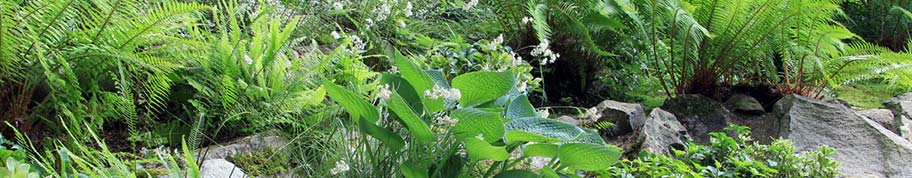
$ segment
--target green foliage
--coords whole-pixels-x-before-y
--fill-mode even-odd
[[[13,178],[37,178],[39,177],[38,173],[34,172],[30,170],[31,165],[24,163],[22,163],[11,157],[6,159],[5,165],[5,169],[0,169],[0,177]]]
[[[267,176],[280,174],[285,172],[287,168],[292,167],[287,161],[289,156],[270,147],[268,147],[261,151],[255,151],[228,156],[229,161],[237,165],[248,175],[253,176]]]
[[[909,15],[908,10],[912,8],[912,4],[907,2],[891,0],[867,0],[863,1],[855,1],[842,3],[841,6],[847,17],[838,20],[844,24],[853,32],[857,34],[868,42],[880,45],[895,51],[901,51],[905,47],[912,32],[912,16]]]
[[[835,169],[840,164],[833,161],[828,157],[835,154],[835,150],[828,147],[821,147],[816,151],[809,151],[798,155],[792,143],[786,140],[775,140],[771,145],[762,145],[755,143],[750,143],[749,128],[741,126],[730,126],[725,130],[735,133],[734,138],[720,132],[711,133],[712,139],[710,145],[706,146],[690,143],[686,150],[675,150],[674,157],[646,153],[642,153],[635,160],[624,160],[623,165],[603,174],[618,177],[732,177],[836,177],[839,172]]]

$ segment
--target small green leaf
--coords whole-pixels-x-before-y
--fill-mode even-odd
[[[503,72],[472,72],[455,77],[452,82],[453,88],[459,89],[462,95],[459,100],[459,104],[464,107],[469,106],[473,106],[497,99],[506,94],[515,86],[515,79],[511,73]]]
[[[507,171],[501,172],[494,176],[494,178],[538,178],[541,176],[531,171],[525,170],[509,170]]]
[[[350,91],[344,89],[334,84],[329,81],[324,81],[323,87],[326,89],[328,95],[334,100],[342,106],[349,114],[353,120],[357,120],[363,118],[373,123],[379,120],[379,113],[375,107],[360,97],[356,94]]]
[[[498,112],[490,112],[472,108],[461,108],[452,112],[452,116],[460,120],[452,130],[456,134],[458,138],[462,138],[473,137],[481,134],[488,143],[492,143],[502,139],[505,131],[504,124]]]
[[[553,158],[557,157],[559,150],[559,149],[558,145],[552,144],[542,143],[538,143],[536,144],[530,144],[526,145],[523,149],[523,156],[528,157],[536,156],[541,157]]]
[[[520,119],[515,119],[508,121],[505,125],[507,131],[505,138],[507,143],[522,142],[554,143],[572,141],[580,137],[584,132],[583,130],[575,126],[555,120],[542,118],[524,118]]]
[[[402,97],[395,93],[392,93],[390,98],[387,104],[390,110],[392,110],[400,120],[409,130],[412,136],[414,136],[417,140],[425,142],[432,142],[436,140],[436,137],[430,129],[428,125],[412,110]]]
[[[606,145],[600,145],[589,143],[568,143],[560,146],[559,151],[559,156],[562,165],[575,169],[587,171],[595,171],[607,169],[610,166],[618,162],[621,153],[619,149],[610,147]]]
[[[362,117],[359,121],[359,130],[379,140],[389,147],[392,151],[396,151],[400,150],[404,147],[405,143],[403,139],[397,134],[390,130],[376,125],[372,122]]]
[[[429,176],[426,168],[419,167],[418,165],[410,162],[406,162],[401,165],[400,169],[404,177],[409,178],[428,178]]]
[[[470,137],[465,139],[465,146],[466,152],[468,156],[471,161],[489,160],[498,161],[502,161],[508,159],[510,156],[510,154],[506,152],[505,147],[501,146],[492,146],[487,142],[483,140],[474,137]]]
[[[507,108],[506,117],[510,119],[516,119],[528,117],[536,117],[538,116],[534,108],[529,101],[527,95],[519,95],[513,99],[510,103]]]

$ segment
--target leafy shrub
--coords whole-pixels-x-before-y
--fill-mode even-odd
[[[457,76],[448,82],[439,71],[421,69],[409,59],[399,54],[394,56],[398,73],[382,73],[375,96],[377,104],[372,104],[361,96],[329,81],[323,83],[328,95],[348,112],[352,122],[356,123],[359,131],[376,139],[383,146],[371,146],[372,141],[357,140],[342,149],[342,153],[359,152],[367,155],[347,155],[350,159],[361,160],[348,162],[370,165],[348,165],[344,159],[338,162],[333,174],[346,174],[350,176],[392,176],[390,172],[407,177],[455,177],[469,172],[473,176],[489,177],[496,175],[535,175],[542,174],[555,176],[577,170],[591,171],[604,169],[615,163],[620,155],[620,149],[606,145],[596,132],[539,116],[527,99],[517,88],[516,71],[492,72],[488,71],[472,72]],[[513,169],[519,163],[534,156],[545,157],[560,161],[536,171]],[[519,157],[511,157],[511,153],[519,149],[523,154]],[[366,154],[362,149],[373,150]],[[407,133],[407,137],[400,136],[402,132]],[[390,168],[382,165],[398,166]]]
[[[748,128],[743,126],[730,126],[725,130],[735,133],[735,138],[731,137],[721,132],[710,133],[712,138],[710,145],[706,146],[689,143],[686,150],[675,150],[675,155],[671,157],[643,152],[635,160],[625,160],[621,165],[604,174],[616,177],[835,177],[839,173],[836,169],[840,163],[828,159],[831,155],[835,154],[835,150],[828,147],[821,147],[816,151],[809,151],[801,154],[797,154],[794,146],[787,140],[775,140],[769,145],[762,145],[755,143],[751,143],[750,132]]]
[[[905,47],[912,32],[912,14],[907,10],[912,9],[912,4],[905,1],[885,0],[868,0],[864,1],[848,1],[840,4],[846,16],[840,19],[843,24],[866,41],[880,45],[895,51],[901,51]]]

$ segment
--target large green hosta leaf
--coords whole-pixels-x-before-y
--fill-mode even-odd
[[[397,115],[400,120],[409,130],[412,136],[414,136],[417,140],[425,142],[432,142],[436,140],[435,135],[431,131],[429,127],[414,111],[405,101],[402,97],[395,93],[392,93],[390,98],[387,102],[387,106]]]
[[[562,165],[567,166],[571,168],[588,171],[594,171],[603,170],[616,163],[617,163],[621,153],[619,149],[604,145],[588,143],[568,143],[560,146],[559,151],[559,157]]]
[[[515,119],[508,121],[505,125],[507,133],[506,131],[505,139],[507,143],[522,142],[557,143],[562,142],[574,141],[586,132],[575,126],[555,120],[542,118],[532,117],[534,118],[527,118]]]
[[[379,140],[386,145],[393,151],[397,151],[402,149],[404,147],[405,143],[402,137],[397,134],[391,130],[378,126],[372,122],[364,118],[362,118],[358,121],[359,125],[359,130]]]
[[[492,143],[502,139],[505,131],[504,124],[498,112],[485,111],[473,108],[461,108],[452,112],[452,116],[460,120],[452,130],[456,134],[458,138],[462,138],[473,137],[481,134],[486,142]]]
[[[459,89],[462,95],[459,100],[459,104],[464,107],[477,105],[497,99],[506,94],[515,86],[515,79],[511,73],[503,72],[472,72],[455,77],[452,82],[453,88]]]
[[[536,144],[529,144],[525,146],[524,147],[522,151],[523,151],[523,156],[528,157],[536,156],[541,157],[553,158],[557,157],[557,156],[559,152],[559,146],[555,144],[543,143],[538,143]]]
[[[413,86],[416,93],[422,100],[428,112],[436,112],[440,111],[444,109],[444,99],[431,99],[424,96],[424,91],[428,91],[432,89],[435,85],[434,81],[428,73],[421,69],[415,64],[412,61],[401,55],[397,50],[395,60],[397,68],[401,76],[406,80]]]
[[[534,108],[529,101],[527,95],[519,95],[512,99],[512,100],[506,109],[506,117],[510,119],[516,119],[528,117],[536,117],[538,116]]]
[[[415,89],[408,81],[401,77],[396,75],[383,73],[380,82],[382,84],[388,84],[391,90],[399,94],[409,105],[413,109],[420,114],[424,107],[420,98],[421,98],[418,94]]]
[[[344,89],[337,85],[336,85],[329,81],[324,81],[323,87],[325,88],[328,95],[334,100],[338,103],[348,112],[352,119],[357,120],[360,118],[363,118],[373,123],[379,120],[379,113],[377,109],[372,105],[358,96],[358,95],[350,91]]]
[[[464,144],[468,156],[471,161],[489,160],[498,161],[502,161],[508,159],[510,155],[503,146],[493,146],[487,142],[483,140],[474,137],[470,137],[465,139]]]

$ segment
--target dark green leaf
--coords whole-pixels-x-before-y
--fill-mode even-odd
[[[462,95],[459,100],[459,104],[464,107],[469,106],[473,106],[497,99],[506,94],[515,86],[515,79],[511,73],[503,72],[473,72],[458,76],[452,80],[453,88],[459,89]]]
[[[372,122],[362,117],[359,121],[359,130],[379,140],[389,147],[392,151],[396,151],[400,150],[404,147],[405,143],[403,139],[397,134],[390,130],[376,125]]]
[[[349,114],[353,120],[358,120],[359,118],[363,118],[373,123],[379,120],[379,114],[376,108],[372,105],[358,96],[358,95],[350,91],[344,89],[334,84],[329,81],[324,81],[324,87],[326,91],[329,96],[343,107]]]

